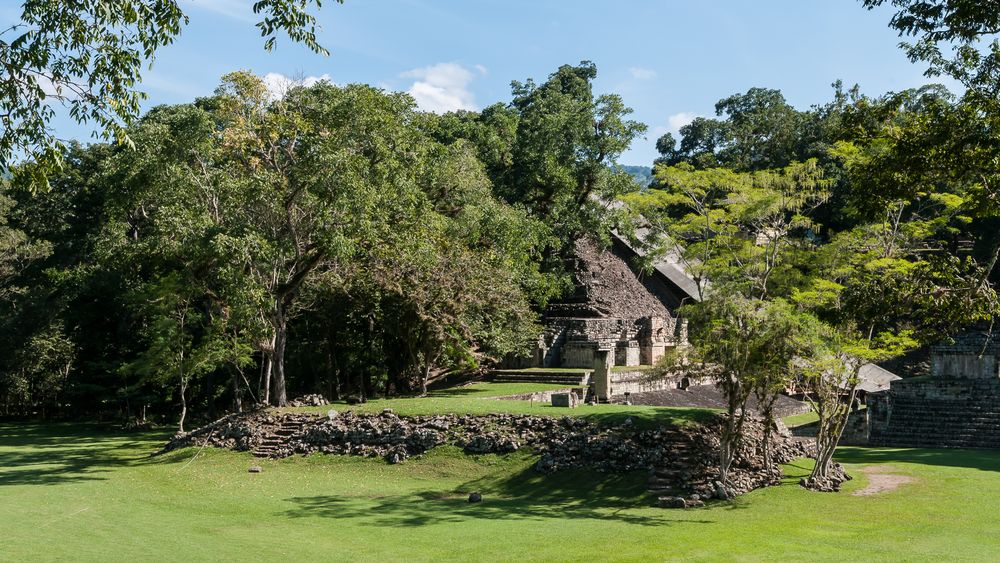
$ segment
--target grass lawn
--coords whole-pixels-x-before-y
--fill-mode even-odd
[[[539,392],[566,388],[566,386],[529,383],[479,383],[432,392],[427,397],[419,398],[385,399],[372,400],[362,405],[348,405],[344,403],[335,403],[329,406],[289,408],[288,411],[325,413],[332,408],[339,411],[352,410],[367,412],[379,412],[386,408],[392,408],[397,414],[410,416],[446,413],[469,414],[508,413],[547,416],[576,416],[599,422],[606,421],[611,422],[630,417],[639,425],[650,425],[667,422],[681,424],[704,419],[712,410],[690,408],[615,405],[581,406],[573,409],[562,407],[553,407],[548,402],[512,400],[499,400],[495,397]]]
[[[660,510],[645,491],[645,474],[614,476],[574,471],[545,477],[534,472],[531,454],[468,456],[449,446],[396,466],[377,460],[320,455],[260,461],[246,453],[191,448],[152,458],[170,432],[113,433],[92,425],[0,424],[0,561],[271,560],[661,560],[665,559],[842,561],[849,560],[992,560],[1000,544],[996,531],[1000,525],[1000,452],[843,448],[839,457],[857,477],[839,494],[810,493],[794,483],[809,470],[806,460],[786,466],[787,483],[699,510]],[[870,483],[865,471],[873,468],[916,480],[897,489],[869,496],[851,495]],[[455,401],[465,405],[509,403],[482,398],[492,391],[467,388],[467,395],[439,394],[423,401]],[[409,399],[371,403],[363,407],[421,410]],[[482,491],[485,501],[472,506],[465,501],[469,491]],[[260,474],[247,474],[247,467],[258,462],[265,470]]]
[[[801,426],[803,426],[817,422],[819,419],[818,415],[813,410],[805,413],[787,416],[782,419],[787,428],[795,428]]]
[[[612,372],[643,372],[650,371],[655,367],[651,365],[638,365],[636,366],[612,366]]]

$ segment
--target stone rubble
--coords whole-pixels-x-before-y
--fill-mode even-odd
[[[319,406],[324,406],[330,403],[320,394],[309,394],[294,399],[288,402],[289,406],[294,407]]]
[[[334,412],[324,415],[262,411],[232,415],[170,441],[163,451],[199,444],[242,451],[254,451],[258,456],[276,458],[317,453],[379,457],[396,464],[443,444],[455,445],[470,454],[505,454],[527,447],[540,456],[534,469],[544,474],[574,468],[587,468],[610,474],[642,470],[650,473],[650,491],[662,497],[682,497],[689,508],[709,498],[727,498],[778,482],[777,468],[766,469],[762,461],[764,426],[754,419],[747,420],[747,431],[725,487],[717,482],[718,438],[723,421],[720,415],[700,425],[639,428],[630,418],[616,424],[598,424],[579,418],[504,414],[474,415],[443,414],[428,416],[401,417],[388,409],[380,413]],[[772,432],[772,453],[775,463],[786,463],[807,453],[801,443]]]

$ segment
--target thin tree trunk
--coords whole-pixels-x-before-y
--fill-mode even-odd
[[[273,362],[272,361],[272,352],[265,353],[263,361],[263,399],[262,403],[266,405],[270,405],[270,398],[271,378]]]
[[[181,411],[179,423],[179,432],[184,434],[184,424],[187,412],[186,393],[187,383],[182,375],[181,380],[180,389]]]
[[[276,406],[282,407],[287,406],[287,399],[286,384],[284,366],[284,358],[285,346],[287,339],[287,327],[282,318],[281,324],[277,328],[275,339],[273,372],[274,370],[274,401]]]
[[[777,398],[778,394],[774,392],[768,392],[764,397],[758,396],[758,402],[764,426],[763,447],[763,457],[766,471],[770,472],[773,464],[772,455],[772,442],[771,438],[772,430],[775,424],[774,413],[774,405]]]
[[[241,376],[240,368],[234,368],[232,374],[232,378],[234,398],[234,407],[236,412],[240,413],[243,411],[242,406],[241,389],[239,380]]]

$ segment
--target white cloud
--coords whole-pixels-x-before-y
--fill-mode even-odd
[[[696,118],[701,116],[691,112],[679,112],[681,113],[674,114],[668,117],[668,121],[669,129],[676,132],[680,130],[680,128],[691,123]]]
[[[639,67],[630,67],[629,71],[633,78],[640,80],[647,80],[652,79],[657,77],[657,73],[655,70]]]
[[[400,76],[417,79],[407,92],[415,99],[419,108],[423,110],[438,113],[460,110],[477,110],[473,93],[468,89],[475,76],[473,72],[456,63],[439,63],[434,65],[405,72]],[[480,74],[486,74],[486,68],[478,64],[476,68]]]
[[[271,72],[264,75],[262,79],[267,87],[272,99],[280,99],[294,86],[300,86],[310,87],[322,81],[331,82],[329,74],[323,74],[319,76],[309,76],[294,79],[279,73]]]

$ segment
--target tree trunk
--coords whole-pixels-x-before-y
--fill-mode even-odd
[[[266,386],[269,394],[265,399],[265,403],[270,404],[272,399],[275,406],[282,407],[287,406],[287,397],[284,364],[284,356],[287,339],[287,304],[280,299],[275,302],[271,321],[273,332],[269,361],[269,369],[267,373],[269,382],[273,379],[273,397],[270,393],[271,385]]]
[[[184,434],[184,424],[186,416],[187,410],[186,397],[186,393],[187,383],[183,376],[181,379],[180,390],[181,412],[180,416],[179,425],[179,432]]]
[[[233,385],[234,401],[234,408],[237,413],[243,412],[242,405],[241,389],[239,381],[241,373],[242,368],[235,368],[232,373],[233,377],[232,381]]]
[[[421,396],[426,396],[427,394],[428,384],[431,366],[430,361],[427,361],[424,366],[421,381]]]
[[[772,441],[771,437],[772,431],[775,425],[774,412],[774,405],[779,394],[775,392],[765,392],[765,396],[758,395],[758,403],[764,427],[764,433],[762,446],[764,463],[767,471],[771,473],[773,464],[772,455]],[[777,472],[777,468],[773,469]]]
[[[273,368],[274,394],[274,404],[279,407],[287,406],[287,398],[286,383],[284,367],[284,358],[285,346],[287,339],[287,327],[282,316],[281,324],[277,327],[275,338]]]
[[[273,362],[270,353],[265,355],[263,368],[264,372],[263,391],[263,399],[262,403],[266,405],[270,404],[270,394],[273,364]]]
[[[848,422],[852,410],[851,406],[856,398],[857,391],[856,384],[850,391],[847,404],[840,402],[839,398],[835,398],[836,403],[832,403],[828,408],[832,411],[829,417],[824,419],[821,412],[816,440],[817,448],[817,454],[814,468],[810,475],[810,480],[825,479],[831,477],[832,460]]]

